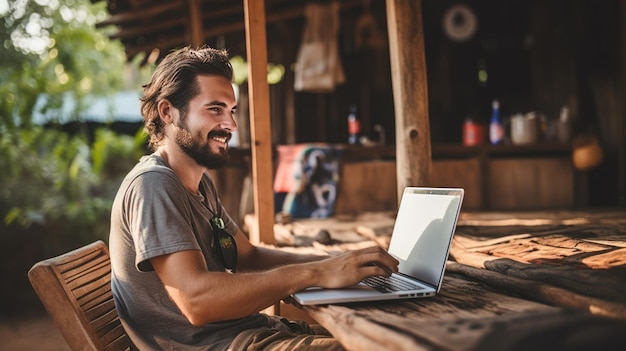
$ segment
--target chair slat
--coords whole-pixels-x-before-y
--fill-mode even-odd
[[[71,279],[72,274],[72,270],[80,270],[84,267],[89,267],[89,262],[92,262],[99,257],[103,257],[105,261],[108,255],[104,253],[99,249],[95,250],[77,253],[76,255],[65,257],[63,258],[55,264],[55,268],[62,274]]]
[[[113,293],[109,290],[102,289],[102,290],[95,292],[93,298],[81,305],[84,312],[87,318],[91,321],[110,310],[115,309],[115,306],[112,294]]]
[[[99,337],[105,346],[111,343],[121,336],[126,334],[122,326],[119,322],[119,320],[118,319],[118,323],[109,325],[110,329],[106,330],[108,331]]]
[[[108,300],[112,300],[112,292],[108,290],[105,285],[97,290],[93,291],[81,298],[78,302],[80,305],[82,310],[86,312],[86,313],[92,309],[102,304]]]
[[[106,289],[110,289],[110,285],[111,279],[110,274],[101,275],[99,273],[92,276],[85,276],[82,285],[68,286],[75,298],[80,301],[87,295],[91,292],[96,291],[103,288]]]
[[[106,328],[107,324],[111,324],[115,322],[119,319],[117,312],[114,308],[112,309],[106,310],[101,314],[91,320],[90,322],[100,337],[106,332]]]
[[[105,344],[105,350],[108,351],[120,351],[118,350],[130,351],[130,343],[127,336],[122,328],[119,335],[115,338],[108,344]],[[119,327],[121,328],[121,324]]]
[[[65,279],[66,283],[67,283],[69,288],[73,290],[81,286],[86,284],[95,279],[102,277],[110,277],[110,264],[106,263],[99,263],[88,268],[79,273],[78,271],[71,279]]]

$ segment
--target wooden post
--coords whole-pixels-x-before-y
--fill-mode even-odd
[[[252,231],[250,240],[256,244],[263,242],[269,244],[274,244],[274,234],[273,230],[274,218],[272,151],[272,139],[270,126],[269,89],[267,78],[267,54],[265,8],[263,0],[244,0],[244,13],[247,57],[248,61],[248,86],[251,136],[252,166],[253,185],[254,195],[255,219],[258,230]]]
[[[193,47],[196,48],[201,47],[204,43],[203,31],[202,14],[202,8],[200,4],[200,0],[188,0],[189,13],[190,23],[190,41]]]
[[[618,108],[619,114],[622,117],[616,119],[618,132],[617,131],[618,149],[618,170],[620,183],[618,187],[619,195],[619,205],[622,206],[626,205],[626,143],[624,140],[626,136],[626,49],[626,0],[620,0],[619,4],[620,6],[620,33],[619,37],[620,43],[620,61],[621,65],[619,67],[621,80],[619,80],[618,87],[620,93],[616,96],[621,99],[621,104]]]
[[[421,12],[421,0],[387,0],[386,4],[392,80],[395,114],[396,136],[396,162],[398,194],[399,200],[405,186],[429,185],[432,161],[428,105],[426,66],[424,47],[424,36]]]

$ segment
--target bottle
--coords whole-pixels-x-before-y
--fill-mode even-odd
[[[468,116],[465,120],[463,127],[463,145],[468,146],[474,146],[482,144],[482,130],[481,126],[477,123],[470,117]]]
[[[556,136],[558,141],[564,143],[568,143],[571,139],[572,130],[571,129],[571,119],[569,114],[569,110],[567,106],[563,106],[561,109],[559,118],[556,124]]]
[[[489,130],[490,142],[494,145],[503,143],[504,133],[503,124],[500,117],[499,108],[499,104],[498,100],[493,100],[492,105],[492,113],[490,121],[490,126]]]
[[[350,106],[350,111],[348,117],[348,144],[352,144],[354,145],[359,144],[359,140],[360,128],[361,128],[359,119],[357,117],[357,108],[354,104]]]

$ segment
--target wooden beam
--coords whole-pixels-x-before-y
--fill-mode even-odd
[[[619,205],[622,206],[626,205],[626,143],[624,139],[626,138],[626,0],[620,0],[619,5],[620,16],[619,20],[620,28],[619,40],[620,44],[620,65],[619,67],[621,80],[620,78],[618,85],[619,92],[616,96],[621,98],[621,103],[618,107],[621,118],[617,118],[618,128],[618,134],[622,134],[618,138],[618,164],[619,182],[618,186],[619,196]]]
[[[126,53],[128,58],[131,59],[138,54],[143,52],[148,53],[157,47],[163,53],[167,53],[169,49],[179,47],[185,46],[189,44],[184,37],[180,36],[170,36],[172,37],[162,38],[157,41],[151,42],[147,44],[134,46],[126,46]]]
[[[135,22],[145,20],[160,14],[176,12],[183,6],[182,0],[174,0],[158,5],[151,4],[144,7],[139,7],[112,15],[106,20],[96,24],[96,27],[103,27],[109,25],[120,25],[131,22]]]
[[[421,0],[387,0],[386,5],[393,93],[395,117],[398,201],[405,186],[412,186],[429,185],[432,161],[427,89],[426,62],[424,48],[424,34],[421,13]]]
[[[183,21],[191,21],[182,13],[186,13],[182,0],[173,1],[166,4],[159,4],[152,6],[140,6],[127,11],[114,14],[104,21],[96,24],[97,28],[109,25],[116,25],[120,27],[119,31],[109,37],[121,39],[126,47],[127,56],[130,60],[138,54],[143,52],[148,53],[158,47],[162,52],[166,52],[170,49],[191,44],[190,39],[184,37],[182,33],[176,30],[176,25]],[[221,9],[213,9],[207,13],[202,14],[203,29],[202,36],[202,44],[205,40],[216,36],[239,31],[244,29],[245,25],[241,20],[236,18],[230,22],[222,22],[223,16],[230,16],[241,12],[241,6],[237,5]],[[265,22],[269,23],[283,21],[304,16],[304,4],[283,10],[277,9],[266,16]],[[342,10],[356,7],[362,5],[361,0],[348,0],[340,3]],[[173,13],[180,14],[180,19],[163,21],[161,17],[165,13]],[[135,37],[145,36],[139,45]],[[171,34],[174,36],[162,35],[158,34]],[[151,35],[156,39],[150,39]]]
[[[202,8],[200,4],[200,0],[188,0],[189,14],[189,25],[188,29],[190,38],[191,45],[196,48],[202,46],[204,43],[203,33],[202,12]]]
[[[274,244],[274,210],[273,191],[272,141],[270,125],[269,90],[267,79],[267,49],[265,7],[263,0],[244,0],[244,15],[246,42],[246,47],[248,62],[248,86],[251,136],[252,168],[255,212],[258,231],[252,231],[250,240],[256,244],[262,242],[270,244]]]
[[[127,39],[145,35],[153,34],[160,31],[165,32],[174,30],[177,27],[181,27],[185,26],[188,21],[187,18],[176,18],[165,21],[161,21],[151,26],[146,26],[124,27],[117,32],[109,36],[110,38],[115,39]]]

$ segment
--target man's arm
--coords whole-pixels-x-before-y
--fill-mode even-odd
[[[350,286],[371,275],[388,275],[390,271],[397,271],[398,262],[379,247],[371,247],[307,263],[288,264],[264,271],[232,274],[208,271],[201,252],[193,250],[184,251],[152,258],[151,263],[172,299],[191,323],[198,326],[207,323],[244,317],[257,312],[273,304],[277,301],[293,293],[312,286],[335,288]],[[290,255],[291,259],[296,259],[296,255]]]

